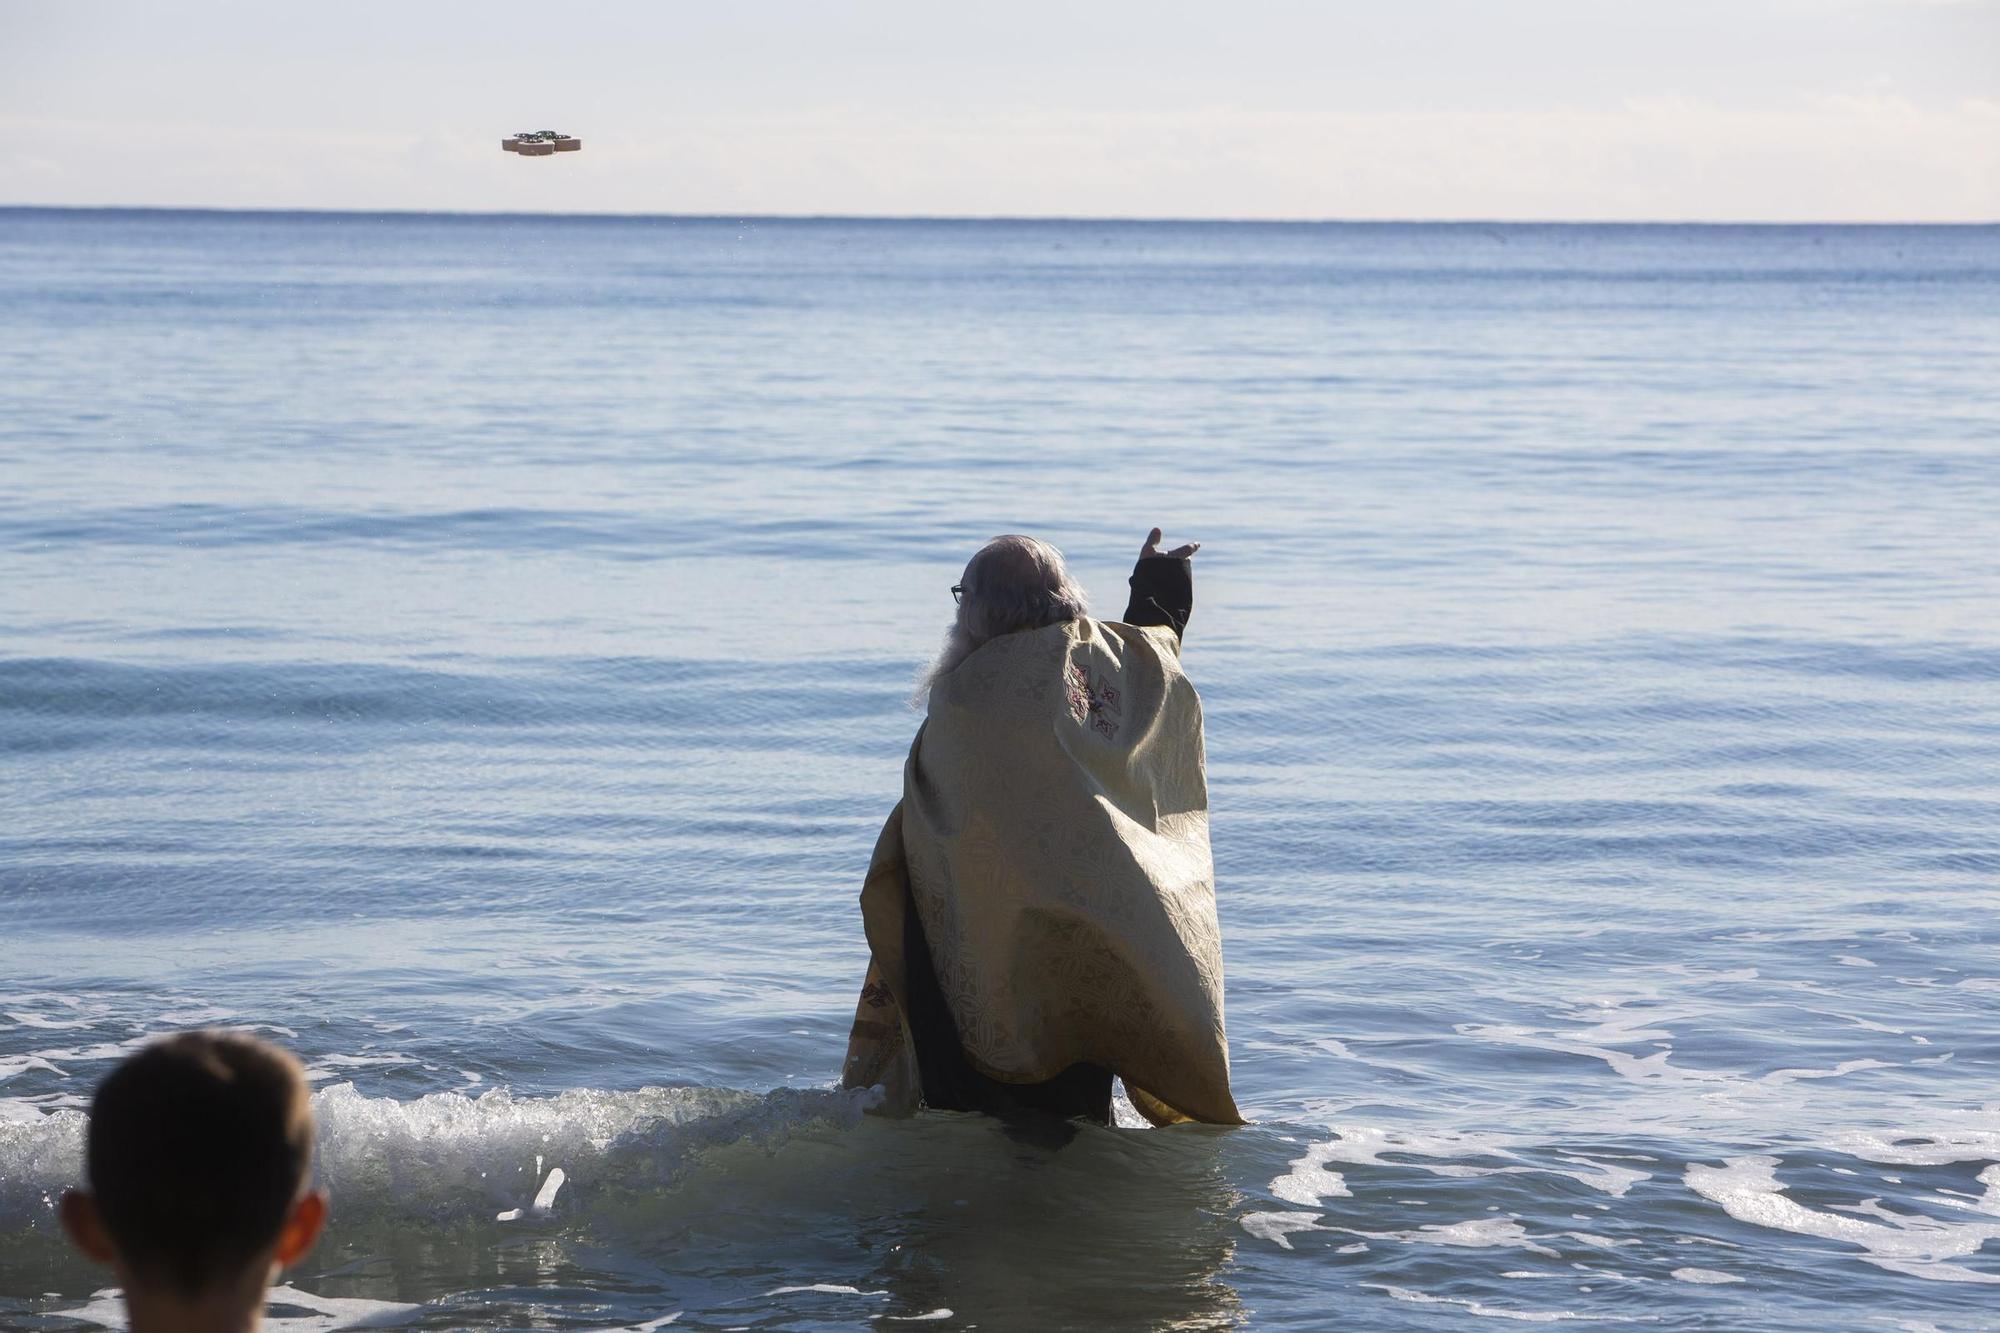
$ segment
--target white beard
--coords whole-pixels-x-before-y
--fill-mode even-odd
[[[948,628],[940,650],[930,664],[919,674],[917,687],[910,700],[912,708],[920,708],[926,705],[931,688],[937,680],[953,671],[980,645],[962,625],[955,620]]]

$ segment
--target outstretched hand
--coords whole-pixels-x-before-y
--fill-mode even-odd
[[[1162,539],[1162,530],[1156,526],[1150,532],[1140,554],[1142,559],[1150,557],[1164,556],[1169,558],[1182,559],[1191,558],[1200,548],[1201,544],[1197,542],[1186,543],[1163,553],[1157,548]]]

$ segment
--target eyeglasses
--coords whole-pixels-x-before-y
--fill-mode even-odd
[[[950,591],[954,599],[955,604],[962,604],[962,598],[964,591],[964,585],[952,585]]]

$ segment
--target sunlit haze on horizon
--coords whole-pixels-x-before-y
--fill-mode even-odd
[[[1984,221],[2000,217],[2000,4],[1990,0],[1702,0],[1670,6],[1559,0],[1504,4],[1435,0],[1393,5],[1279,3],[944,6],[913,3],[709,5],[350,4],[337,7],[0,2],[0,204],[601,212],[1177,217]],[[503,133],[542,127],[582,136],[585,152],[529,161],[499,151]]]

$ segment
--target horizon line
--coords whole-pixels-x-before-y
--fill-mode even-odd
[[[1318,218],[1133,216],[1065,214],[934,214],[646,212],[389,208],[385,209],[263,206],[116,204],[111,205],[0,203],[0,213],[31,212],[320,216],[336,218],[418,218],[606,220],[611,221],[913,223],[1282,226],[1450,226],[1856,228],[1871,227],[1941,227],[1986,228],[2000,226],[2000,220],[1793,220],[1713,218],[1687,219],[1657,218],[1607,219],[1526,217],[1322,217]]]

